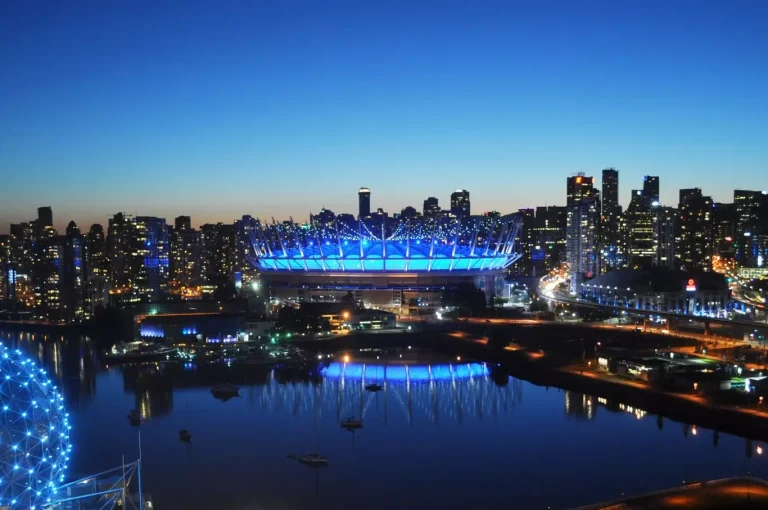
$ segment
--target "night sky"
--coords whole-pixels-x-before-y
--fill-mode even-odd
[[[302,219],[324,206],[338,212],[356,212],[356,190],[361,186],[372,187],[372,206],[394,212],[434,194],[444,207],[456,187],[471,190],[473,212],[565,204],[565,177],[578,170],[597,177],[603,167],[620,169],[621,201],[626,206],[631,190],[642,186],[643,174],[661,175],[661,203],[675,206],[680,187],[700,187],[717,201],[731,201],[733,188],[764,189],[768,180],[768,2],[649,1],[631,2],[385,2],[157,2],[0,2],[0,234],[8,231],[8,223],[34,219],[37,205],[52,205],[58,229],[73,218],[84,229],[118,211],[168,217],[191,215],[194,224],[231,220],[242,215]]]

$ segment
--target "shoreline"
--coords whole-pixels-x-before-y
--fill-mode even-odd
[[[352,351],[363,348],[392,348],[410,345],[415,347],[428,348],[454,358],[458,356],[494,363],[508,375],[541,386],[549,386],[597,397],[605,398],[638,408],[646,412],[706,429],[710,429],[748,439],[768,441],[768,417],[751,410],[701,403],[688,398],[683,394],[674,394],[646,387],[633,386],[567,371],[564,365],[553,365],[525,350],[501,350],[469,338],[455,338],[440,330],[428,330],[406,333],[356,334],[322,340],[305,340],[300,342],[301,347],[318,352],[331,346],[334,351],[348,350]],[[587,336],[584,331],[578,330],[580,336]]]

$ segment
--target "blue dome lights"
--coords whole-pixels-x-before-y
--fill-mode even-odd
[[[420,220],[401,220],[369,225],[370,220],[358,220],[351,224],[337,222],[332,225],[312,226],[288,222],[280,224],[258,224],[251,234],[255,256],[254,264],[263,272],[352,273],[443,273],[483,274],[503,271],[521,257],[515,250],[515,242],[520,230],[522,217],[513,214],[498,218],[472,217],[467,219],[451,218],[436,221]]]
[[[49,507],[60,495],[57,487],[64,481],[64,474],[70,459],[72,448],[69,442],[70,425],[68,415],[64,409],[63,397],[46,376],[46,372],[20,351],[9,348],[0,343],[0,508],[25,509]]]

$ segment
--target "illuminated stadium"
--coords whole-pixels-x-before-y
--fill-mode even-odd
[[[399,307],[412,298],[422,301],[424,307],[435,305],[442,289],[467,282],[490,290],[495,277],[521,257],[515,250],[515,241],[521,226],[521,217],[515,214],[498,217],[487,216],[397,219],[391,218],[325,222],[302,225],[291,222],[266,224],[258,223],[251,234],[255,255],[253,262],[269,285],[274,297],[307,301],[334,301],[349,291],[354,291],[358,300],[384,307]]]

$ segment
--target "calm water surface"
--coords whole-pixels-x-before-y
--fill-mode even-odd
[[[141,427],[145,491],[152,494],[157,509],[336,509],[360,505],[368,509],[498,506],[521,508],[565,508],[680,484],[684,480],[700,480],[747,474],[768,478],[768,456],[755,453],[760,443],[669,420],[614,402],[511,379],[490,378],[482,364],[425,367],[387,368],[387,391],[373,394],[361,390],[361,367],[332,365],[314,382],[280,382],[277,374],[265,372],[240,388],[242,397],[222,402],[211,397],[209,373],[184,366],[175,369],[99,367],[92,344],[77,336],[60,337],[1,332],[3,342],[17,345],[46,365],[63,386],[74,424],[72,477],[97,472],[138,457],[137,432],[126,420],[127,410],[138,407],[148,419]],[[314,452],[329,456],[329,467],[317,470],[300,465],[286,455]],[[340,428],[340,420],[352,415],[359,417],[362,412],[365,427],[353,434]],[[176,432],[184,427],[193,433],[192,445],[180,443]],[[383,382],[384,370],[366,367],[366,378]]]

